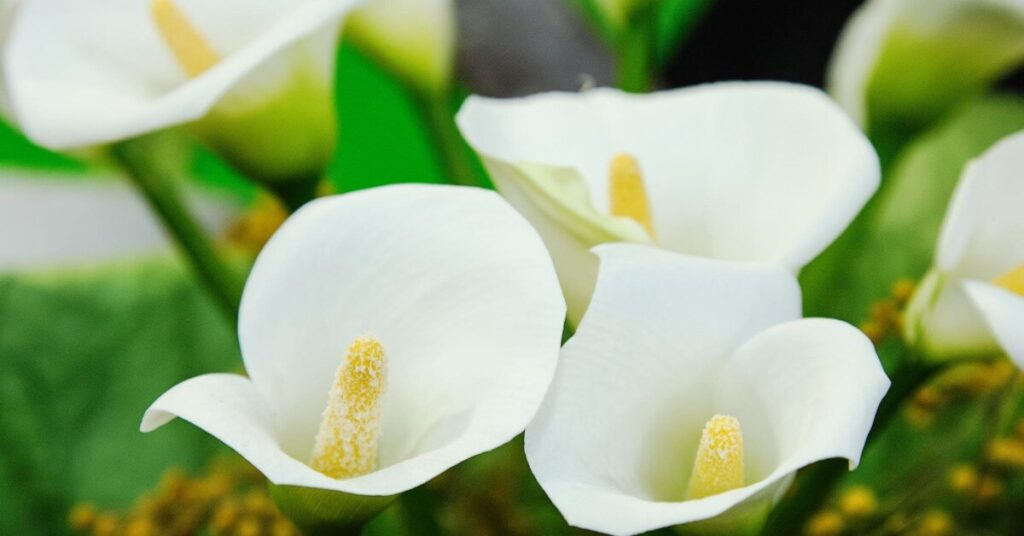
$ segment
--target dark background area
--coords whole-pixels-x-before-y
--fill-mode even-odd
[[[851,14],[864,2],[860,0],[713,0],[703,19],[698,23],[664,71],[663,78],[666,86],[675,87],[713,81],[755,79],[792,81],[823,87],[828,63],[841,31]],[[1019,70],[999,83],[999,88],[1020,91],[1024,90],[1024,70]]]
[[[704,18],[696,27],[665,70],[664,77],[667,86],[682,86],[711,81],[746,79],[766,79],[799,82],[822,87],[827,65],[840,32],[848,18],[863,1],[859,0],[711,0],[711,5]]]

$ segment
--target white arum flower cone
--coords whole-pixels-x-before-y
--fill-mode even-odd
[[[825,458],[843,457],[856,467],[879,402],[890,384],[869,341],[858,329],[836,320],[801,318],[801,292],[794,277],[781,267],[693,258],[640,245],[618,244],[596,248],[602,262],[592,303],[572,339],[565,345],[552,389],[526,435],[526,455],[538,482],[571,525],[614,535],[631,534],[677,525],[698,533],[738,534],[757,529],[771,505],[780,497],[799,468]],[[697,453],[705,427],[740,431],[738,451],[713,450],[722,460],[739,458],[740,463],[722,464]],[[733,470],[732,485],[708,489],[706,482],[721,482]]]
[[[335,127],[332,91],[337,32],[343,16],[358,4],[358,0],[111,0],[101,5],[73,0],[30,0],[16,4],[2,61],[13,116],[27,135],[40,146],[61,150],[119,141],[152,131],[204,119],[198,129],[213,147],[247,173],[273,181],[307,173],[317,173],[333,152]]]
[[[1020,209],[1024,194],[1024,133],[1018,133],[1002,140],[966,167],[949,206],[938,241],[934,266],[919,286],[908,307],[905,329],[905,337],[928,358],[941,359],[984,357],[1004,351],[1020,365],[1024,365],[1024,267],[1024,212]]]
[[[873,129],[884,122],[888,128],[904,129],[922,127],[963,100],[983,90],[1024,61],[1024,0],[869,0],[851,17],[839,40],[829,67],[829,90],[861,125]]]
[[[179,416],[228,444],[273,482],[279,505],[301,525],[360,523],[386,505],[388,498],[421,484],[463,460],[507,442],[523,430],[536,412],[554,374],[565,310],[553,269],[542,242],[527,223],[495,193],[478,189],[403,184],[312,201],[287,220],[259,256],[243,293],[238,332],[248,377],[215,373],[187,380],[160,397],[146,412],[141,429],[150,431]],[[331,448],[331,439],[340,439],[342,447]]]
[[[646,95],[632,95],[606,88],[576,93],[555,93],[505,100],[471,97],[459,112],[458,121],[465,138],[479,152],[499,191],[535,225],[550,249],[569,305],[569,321],[577,323],[587,306],[597,270],[597,259],[589,250],[599,243],[622,241],[648,243],[686,254],[729,260],[778,262],[796,273],[839,235],[877,188],[880,174],[878,159],[871,145],[844,112],[819,90],[793,84],[760,82],[715,83]],[[636,173],[624,172],[616,189],[613,162],[631,158]]]
[[[346,36],[384,64],[408,83],[423,91],[431,93],[442,93],[448,89],[451,83],[455,57],[456,33],[456,8],[454,0],[370,0],[366,5],[353,12],[347,23]]]

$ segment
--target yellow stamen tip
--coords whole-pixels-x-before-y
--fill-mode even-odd
[[[997,277],[992,280],[993,284],[1004,288],[1024,297],[1024,263],[1006,273]]]
[[[349,347],[345,358],[339,367],[328,400],[316,438],[310,467],[330,477],[339,479],[350,478],[366,474],[374,470],[380,429],[379,419],[381,398],[385,385],[385,355],[381,343],[373,336],[364,336],[355,339]]]
[[[612,158],[609,168],[609,190],[610,212],[613,216],[628,217],[640,223],[647,231],[651,238],[655,238],[651,212],[640,166],[638,160],[630,154],[621,153]]]
[[[735,417],[724,415],[716,415],[708,421],[703,430],[689,483],[688,498],[697,499],[721,493],[744,486],[744,450],[742,433],[739,421]]]
[[[153,20],[159,33],[175,57],[180,66],[190,78],[195,78],[216,64],[220,60],[219,56],[194,26],[187,17],[172,0],[151,0],[151,12]]]

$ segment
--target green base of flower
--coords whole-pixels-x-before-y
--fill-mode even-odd
[[[359,535],[367,522],[389,506],[398,496],[362,496],[321,489],[292,486],[281,486],[270,484],[269,489],[272,497],[283,514],[287,516],[306,536],[325,535]]]
[[[330,82],[323,79],[312,66],[300,66],[296,67],[285,87],[277,89],[264,99],[249,95],[228,95],[204,118],[193,125],[196,135],[240,173],[278,193],[283,189],[290,191],[305,188],[311,191],[315,189],[335,151],[337,135],[337,125]],[[290,205],[289,199],[282,199]]]

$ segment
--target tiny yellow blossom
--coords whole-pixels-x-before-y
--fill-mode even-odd
[[[831,510],[827,510],[815,514],[808,522],[805,531],[806,536],[836,536],[842,533],[845,527],[843,517],[837,512]]]
[[[972,494],[978,485],[979,479],[978,471],[973,465],[964,463],[954,466],[949,473],[949,486],[956,492],[962,494]]]
[[[878,511],[878,501],[873,491],[868,486],[858,485],[850,488],[844,492],[839,501],[839,508],[842,514],[848,518],[853,519],[862,519],[873,516]]]
[[[916,532],[917,536],[947,536],[953,533],[954,526],[954,522],[950,514],[942,510],[934,509],[925,514],[920,521]]]

